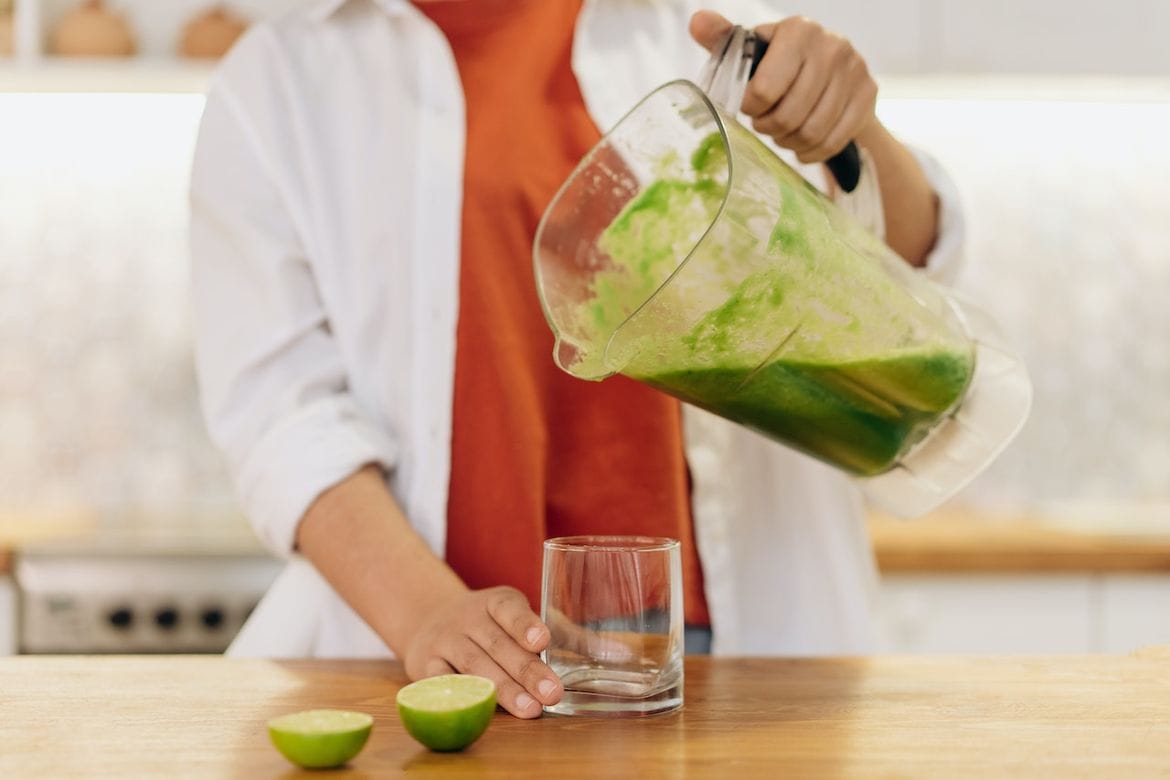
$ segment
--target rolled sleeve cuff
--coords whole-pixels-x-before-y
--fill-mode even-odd
[[[254,447],[239,471],[239,486],[246,512],[261,541],[277,555],[287,557],[293,553],[298,524],[311,504],[325,491],[366,465],[376,464],[388,471],[397,464],[397,447],[386,434],[367,419],[350,398],[331,398],[316,401],[301,409],[267,432]]]
[[[954,181],[938,161],[928,154],[914,147],[909,147],[937,196],[939,201],[938,220],[938,232],[934,247],[928,255],[924,267],[925,273],[936,282],[953,283],[961,270],[966,236],[966,225],[958,189]]]

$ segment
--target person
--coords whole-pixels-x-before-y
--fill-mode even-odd
[[[317,0],[252,30],[222,63],[207,99],[191,179],[192,284],[198,373],[209,432],[228,460],[247,514],[264,543],[291,560],[237,638],[230,652],[266,656],[398,656],[411,679],[454,671],[485,675],[498,683],[500,704],[517,717],[534,717],[563,694],[560,681],[538,657],[550,634],[537,615],[542,538],[571,533],[634,533],[679,538],[683,544],[686,621],[716,654],[855,654],[870,649],[873,569],[858,492],[835,470],[630,380],[584,383],[557,370],[534,286],[530,252],[538,218],[562,181],[605,130],[656,86],[678,77],[696,78],[709,52],[733,21],[754,27],[771,45],[744,97],[743,112],[814,184],[832,192],[821,163],[855,138],[879,182],[885,239],[908,263],[945,276],[959,255],[962,229],[951,182],[931,159],[898,143],[875,116],[877,87],[862,57],[847,41],[804,18],[782,18],[767,2],[713,0],[701,9],[681,0]]]

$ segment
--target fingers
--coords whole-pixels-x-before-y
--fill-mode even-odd
[[[440,657],[433,657],[426,662],[421,677],[432,677],[455,673],[456,669]]]
[[[806,122],[807,128],[796,143],[797,139],[789,139],[794,142],[789,148],[795,149],[801,162],[820,162],[828,159],[838,153],[852,140],[862,135],[868,126],[876,120],[877,85],[870,76],[864,62],[858,57],[854,56],[842,78],[832,84]],[[837,88],[838,81],[844,88]],[[836,119],[828,119],[835,114]]]
[[[770,45],[755,73],[747,84],[741,109],[749,117],[761,117],[777,106],[778,102],[788,94],[801,74],[805,59],[802,42],[798,39],[791,42],[786,41]],[[810,77],[806,73],[805,80]]]
[[[549,630],[532,611],[525,596],[518,590],[506,587],[497,587],[487,591],[487,608],[490,616],[516,643],[532,652],[540,652],[547,646],[549,639]]]
[[[766,116],[753,123],[759,129],[772,135],[780,146],[796,151],[799,155],[812,152],[820,147],[838,124],[845,111],[849,98],[846,84],[838,79],[829,82],[805,117],[794,122],[782,115],[787,98],[781,102],[781,106]]]
[[[828,86],[828,80],[823,72],[819,72],[813,67],[803,66],[795,81],[770,111],[753,119],[752,125],[758,131],[772,136],[779,142],[792,135],[800,137],[806,122],[817,103]]]
[[[531,610],[525,596],[514,588],[500,587],[479,591],[466,591],[430,614],[426,623],[419,626],[402,657],[407,674],[413,679],[454,672],[479,675],[492,680],[496,684],[498,703],[510,713],[520,718],[534,718],[541,714],[543,705],[556,704],[563,695],[563,687],[554,672],[540,660],[538,653],[548,645],[550,632]]]
[[[535,655],[548,646],[551,636],[550,631],[531,610],[525,596],[519,590],[503,587],[487,590],[487,610],[496,626],[483,626],[473,634],[473,638],[491,655],[494,660],[532,695],[545,704],[553,704],[560,700],[563,690],[557,676]]]
[[[824,162],[841,152],[857,134],[851,128],[863,125],[863,116],[871,114],[873,110],[861,105],[856,101],[850,101],[836,127],[817,144],[797,152],[798,159],[804,163]]]
[[[499,587],[485,591],[486,608],[492,622],[477,623],[470,632],[470,636],[487,655],[529,696],[544,704],[553,704],[560,700],[564,690],[555,674],[536,655],[548,645],[550,638],[549,630],[530,609],[527,598],[515,588]],[[526,698],[517,703],[517,709],[526,710],[531,706]]]
[[[729,29],[733,26],[731,22],[714,11],[702,10],[695,13],[691,18],[689,26],[690,34],[695,41],[709,51],[720,42]]]
[[[598,632],[574,622],[562,613],[554,610],[549,619],[552,636],[552,642],[557,648],[599,661],[610,663],[627,663],[635,659],[636,653],[628,644],[613,636],[614,632]]]
[[[790,17],[774,25],[756,28],[760,36],[770,41],[768,50],[747,87],[742,107],[744,113],[753,118],[752,125],[757,131],[772,136],[778,145],[794,150],[802,162],[821,162],[839,152],[874,119],[877,88],[864,61],[848,41],[801,17]]]
[[[565,647],[577,651],[575,639],[576,634],[583,630],[578,624],[573,621],[561,611],[554,608],[549,610],[547,617],[551,635],[550,642],[558,647]]]
[[[472,640],[514,681],[528,694],[543,704],[550,705],[559,701],[564,691],[555,674],[536,655],[524,649],[498,626],[478,626],[471,636]]]
[[[527,719],[539,717],[542,712],[541,704],[532,696],[481,647],[469,637],[462,635],[452,637],[448,644],[442,648],[444,658],[459,673],[478,675],[492,680],[497,685],[497,703],[514,716]]]
[[[845,148],[851,140],[858,138],[861,134],[877,122],[875,111],[877,92],[876,84],[870,81],[867,86],[852,96],[835,126],[818,146],[798,156],[805,162],[815,162],[829,159]]]

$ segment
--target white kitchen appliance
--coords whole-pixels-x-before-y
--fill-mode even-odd
[[[14,569],[17,595],[16,645],[19,653],[219,653],[226,648],[283,565],[261,550],[241,520],[238,527],[221,523],[208,528],[134,524],[114,531],[105,530],[88,538],[28,547],[17,551]]]

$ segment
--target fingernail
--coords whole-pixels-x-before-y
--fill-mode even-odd
[[[530,628],[526,634],[526,640],[531,645],[537,644],[541,639],[543,635],[543,629],[535,626]]]
[[[516,706],[519,711],[528,711],[538,704],[536,700],[526,693],[520,693],[516,699]]]
[[[551,680],[545,679],[538,684],[538,690],[541,696],[547,699],[555,693],[557,689],[557,684]]]

